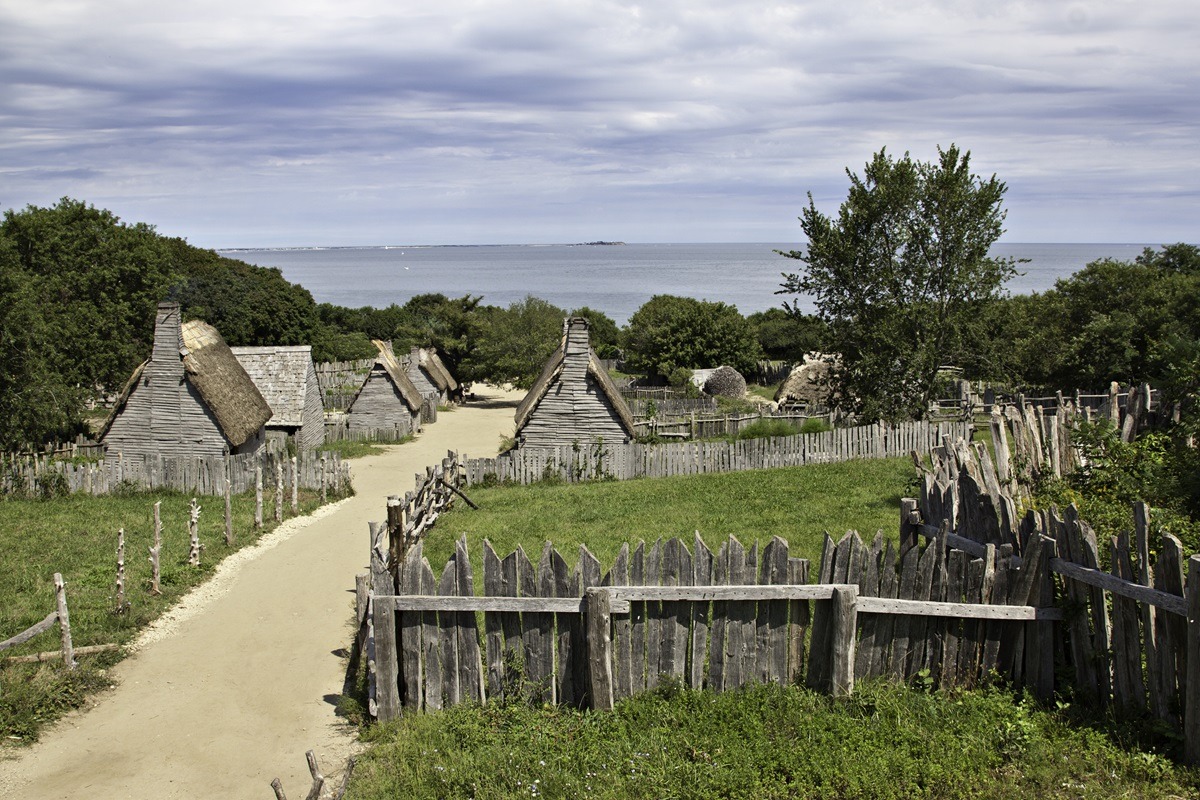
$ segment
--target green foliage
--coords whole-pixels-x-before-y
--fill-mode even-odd
[[[657,295],[638,309],[630,319],[622,339],[626,360],[630,368],[665,377],[671,376],[680,367],[693,369],[728,365],[743,373],[752,370],[762,351],[752,327],[732,305],[667,295]]]
[[[896,800],[911,798],[1112,797],[1176,798],[1194,794],[1197,776],[1150,750],[1122,747],[1090,728],[1071,725],[1064,715],[993,690],[959,694],[926,693],[877,682],[861,684],[852,696],[838,701],[804,689],[767,684],[721,694],[684,688],[669,681],[656,690],[621,702],[612,712],[587,712],[513,702],[457,706],[435,714],[416,714],[366,731],[372,749],[359,758],[347,796],[357,798],[612,798],[870,798]]]
[[[485,310],[480,308],[481,297],[464,296],[452,299],[440,294],[426,294],[413,297],[404,306],[393,331],[394,344],[397,352],[405,352],[413,346],[434,346],[452,374],[460,382],[467,383],[486,379],[473,358],[477,347],[489,334]]]
[[[753,422],[738,432],[736,438],[741,440],[773,437],[792,436],[799,433],[798,428],[787,420],[779,419],[763,418]]]
[[[592,347],[600,359],[613,359],[619,356],[619,348],[620,330],[614,321],[603,312],[585,306],[574,310],[569,315],[573,317],[582,317],[588,320],[590,341]]]
[[[755,334],[766,357],[773,360],[800,362],[807,353],[824,351],[828,335],[828,326],[819,316],[804,314],[794,309],[773,308],[747,316],[747,320],[754,329]]]
[[[521,389],[529,389],[537,379],[547,360],[559,345],[562,339],[565,311],[543,300],[530,295],[504,309],[489,308],[486,313],[487,335],[480,339],[471,357],[474,376],[496,383],[508,382]]]
[[[824,419],[819,417],[812,417],[805,420],[800,427],[800,433],[804,434],[823,433],[832,430],[833,426]]]
[[[784,275],[783,292],[814,296],[821,320],[829,325],[829,348],[840,355],[831,375],[838,402],[869,421],[883,419],[894,421],[925,416],[939,365],[956,361],[971,349],[971,326],[1015,271],[1012,261],[990,258],[988,249],[1000,237],[1005,213],[1000,206],[1007,187],[994,176],[986,179],[970,173],[970,154],[952,145],[933,163],[914,161],[907,155],[895,160],[882,149],[866,166],[862,177],[848,170],[851,188],[835,219],[818,212],[811,195],[800,219],[808,243],[807,250],[782,254],[805,263],[801,272]]]

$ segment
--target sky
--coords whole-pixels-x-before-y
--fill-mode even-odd
[[[818,209],[832,215],[847,195],[846,168],[858,172],[879,149],[928,161],[952,142],[972,153],[972,171],[1007,183],[1005,242],[1196,242],[1200,207],[1200,6],[1195,0],[988,0],[769,3],[752,0],[656,0],[652,3],[567,0],[251,0],[0,0],[0,210],[50,205],[66,195],[205,247],[576,242],[801,242],[798,218],[810,192]]]

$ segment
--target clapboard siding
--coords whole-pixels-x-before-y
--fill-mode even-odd
[[[325,439],[322,393],[311,355],[311,346],[271,346],[230,348],[271,408],[272,416],[265,427],[273,440],[292,437],[300,449],[313,449],[323,444]]]
[[[306,373],[306,390],[303,411],[303,423],[296,433],[297,443],[301,450],[314,449],[324,444],[325,440],[324,411],[321,390],[313,363],[309,357]]]

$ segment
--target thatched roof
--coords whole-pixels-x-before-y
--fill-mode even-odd
[[[447,369],[434,348],[419,348],[419,365],[431,379],[434,384],[441,390],[452,392],[458,389],[457,382]]]
[[[744,377],[732,367],[722,366],[715,369],[707,378],[702,388],[705,393],[711,396],[722,396],[734,398],[743,397],[747,391],[747,383]]]
[[[307,392],[311,390],[320,395],[319,387],[309,385],[310,374],[316,379],[311,356],[311,346],[297,346],[231,347],[233,353],[269,405],[273,413],[270,423],[275,427],[303,427]]]
[[[214,416],[232,446],[237,447],[254,437],[272,416],[272,410],[249,376],[215,328],[198,319],[182,324],[183,362],[188,381],[194,386]]]
[[[517,433],[521,431],[538,405],[560,376],[564,365],[566,349],[566,334],[567,326],[564,326],[564,336],[562,342],[547,361],[536,382],[518,406],[515,417]],[[624,398],[593,350],[589,347],[587,372],[596,382],[604,396],[608,399],[624,428],[631,437],[636,436],[632,414]]]
[[[792,369],[788,377],[780,386],[773,399],[780,403],[805,403],[811,406],[822,406],[828,403],[830,396],[830,388],[824,383],[829,373],[830,365],[822,354],[813,353],[806,356],[804,361]]]
[[[420,393],[409,377],[392,350],[390,343],[378,340],[372,340],[378,351],[375,364],[382,367],[393,382],[405,403],[411,411],[419,411],[423,403],[423,399]]]

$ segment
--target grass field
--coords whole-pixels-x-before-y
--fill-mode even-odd
[[[792,557],[818,558],[826,530],[837,538],[853,527],[868,539],[879,529],[892,539],[898,537],[899,499],[909,491],[916,471],[908,459],[886,459],[720,474],[567,485],[538,484],[525,487],[470,488],[467,495],[482,508],[475,512],[462,503],[440,518],[425,542],[425,552],[435,570],[440,570],[453,551],[454,542],[465,533],[478,580],[482,540],[487,539],[502,557],[519,545],[535,559],[548,539],[573,566],[581,544],[585,544],[607,570],[622,543],[680,536],[690,541],[696,530],[713,550],[731,534],[748,547],[754,540],[764,544],[777,534],[790,542]]]
[[[66,586],[74,646],[129,642],[139,630],[210,574],[221,559],[275,527],[270,497],[266,500],[264,530],[253,530],[254,493],[233,497],[232,505],[235,540],[232,547],[224,543],[224,498],[199,497],[202,552],[200,567],[187,566],[189,539],[187,524],[190,495],[158,492],[96,497],[80,494],[46,500],[0,499],[0,638],[11,637],[43,619],[55,606],[53,573],[62,573]],[[60,661],[38,664],[17,664],[0,660],[0,736],[11,742],[33,741],[43,725],[82,702],[88,693],[108,685],[103,671],[122,656],[113,652],[79,657],[80,668],[67,673]],[[162,594],[150,594],[151,572],[147,549],[153,544],[153,503],[160,500],[163,537],[160,565]],[[126,596],[129,607],[117,615],[115,593],[117,530],[125,529]],[[56,650],[59,646],[58,626],[3,654],[9,656]],[[301,492],[301,511],[306,513],[320,504],[317,493]]]

